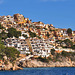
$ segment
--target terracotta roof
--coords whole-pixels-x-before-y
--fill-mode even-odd
[[[33,22],[33,24],[45,24],[42,22]]]

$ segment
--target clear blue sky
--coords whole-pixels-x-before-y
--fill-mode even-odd
[[[33,22],[40,21],[44,22],[46,24],[53,24],[55,27],[60,28],[73,28],[71,29],[75,30],[75,0],[0,0],[0,14],[1,16],[6,15],[12,15],[18,13],[22,14],[26,17],[30,19],[32,19]]]

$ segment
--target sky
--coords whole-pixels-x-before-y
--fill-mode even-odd
[[[53,27],[60,28],[72,28],[70,29],[75,30],[75,0],[0,0],[0,16],[6,15],[5,16],[9,15],[13,16],[13,14],[19,13],[24,15],[24,17],[31,19],[32,19],[32,22],[36,22],[41,21],[46,24],[52,24],[55,26]]]

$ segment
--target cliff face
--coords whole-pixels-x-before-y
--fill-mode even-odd
[[[49,61],[49,63],[44,63],[46,62],[37,61],[36,59],[34,60],[25,61],[21,62],[19,66],[24,67],[75,67],[75,62],[70,60],[71,59],[66,59],[66,60],[61,62],[57,61],[58,62]]]
[[[59,61],[54,62],[52,61],[47,62],[49,63],[38,61],[37,59],[31,60],[27,60],[19,62],[20,61],[16,61],[14,65],[11,63],[9,61],[7,65],[4,65],[4,67],[0,67],[0,70],[22,70],[24,66],[25,67],[75,67],[75,61],[72,61],[68,58],[63,59],[65,60]]]
[[[0,70],[21,70],[22,68],[15,64],[14,65],[8,61],[8,64],[5,65],[4,63],[3,68],[1,65]]]

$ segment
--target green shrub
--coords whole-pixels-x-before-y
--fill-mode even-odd
[[[23,34],[23,38],[24,36],[27,40],[28,36],[24,34]]]
[[[55,53],[55,49],[51,49],[51,54],[54,55]]]
[[[8,31],[8,35],[7,33],[8,37],[13,37],[14,35],[17,39],[20,35],[21,37],[21,32],[16,30],[15,28],[9,28]]]
[[[49,61],[46,57],[42,58],[43,57],[38,57],[37,59],[43,62],[47,62],[48,64]]]
[[[8,65],[8,62],[6,61],[3,63],[6,65]]]
[[[52,61],[53,59],[50,57],[47,58]]]
[[[68,28],[67,32],[68,34],[72,34],[72,29],[70,28]]]
[[[33,37],[31,38],[36,37],[37,37],[36,34],[37,33],[34,33],[30,31],[29,30],[30,37]]]
[[[41,37],[37,36],[37,38],[41,39]]]

